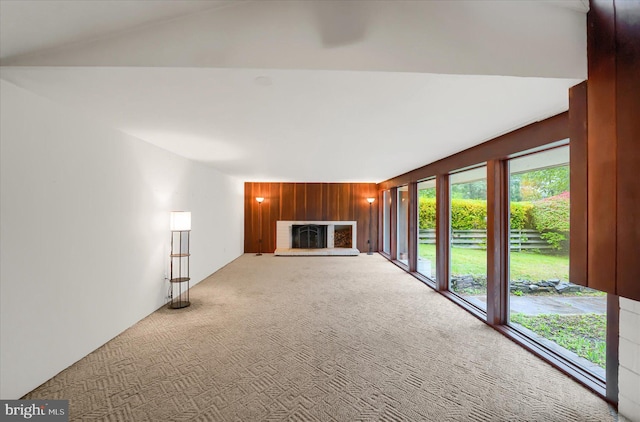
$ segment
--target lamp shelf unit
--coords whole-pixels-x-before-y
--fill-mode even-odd
[[[189,289],[190,285],[189,264],[190,254],[189,250],[190,236],[190,213],[184,212],[172,212],[171,239],[170,264],[170,278],[169,276],[170,287],[169,296],[170,300],[168,307],[172,309],[178,309],[190,306]]]

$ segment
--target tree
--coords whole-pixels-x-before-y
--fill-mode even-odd
[[[435,198],[436,196],[436,189],[434,188],[428,188],[426,189],[422,189],[418,190],[418,194],[419,198]]]
[[[451,199],[465,199],[486,200],[487,196],[487,189],[486,180],[481,180],[475,182],[463,183],[455,184],[451,185]]]
[[[520,187],[520,200],[525,201],[534,201],[558,195],[569,190],[569,165],[554,167],[544,169],[531,171],[517,175],[521,177],[519,181]]]

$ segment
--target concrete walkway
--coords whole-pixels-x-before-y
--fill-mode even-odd
[[[606,296],[516,296],[510,295],[510,311],[531,315],[548,314],[559,314],[566,315],[591,313],[602,314],[606,314]],[[486,296],[473,296],[473,298],[486,304]]]

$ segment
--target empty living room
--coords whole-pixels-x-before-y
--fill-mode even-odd
[[[48,421],[640,421],[640,183],[640,1],[636,0],[180,0],[0,0],[0,420]]]

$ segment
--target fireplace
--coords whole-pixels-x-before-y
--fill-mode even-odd
[[[321,248],[327,248],[327,225],[322,225],[308,224],[306,225],[292,225],[292,248],[312,249]]]
[[[357,221],[276,221],[276,246],[275,255],[306,255],[310,256],[317,255],[331,255],[354,256],[359,255],[360,251],[356,247],[357,239],[356,235]]]

